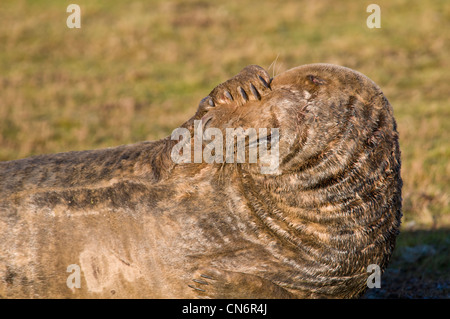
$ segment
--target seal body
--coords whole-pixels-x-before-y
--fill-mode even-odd
[[[375,264],[384,270],[394,248],[401,217],[400,149],[392,108],[377,85],[361,74],[346,68],[324,64],[315,64],[294,68],[271,79],[261,67],[249,66],[238,75],[216,87],[200,104],[196,114],[182,126],[193,134],[195,120],[199,120],[204,129],[215,128],[226,134],[226,128],[279,128],[279,140],[274,142],[279,150],[279,165],[272,174],[261,174],[261,162],[251,163],[175,163],[170,153],[177,142],[169,137],[155,142],[145,142],[108,149],[47,155],[0,163],[0,298],[188,298],[201,297],[224,298],[352,298],[360,296],[366,288],[368,265]]]

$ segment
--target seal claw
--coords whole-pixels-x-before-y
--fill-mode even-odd
[[[270,88],[269,84],[267,82],[264,78],[259,75],[258,76],[259,79],[266,88]]]
[[[227,98],[232,101],[234,100],[230,92],[226,90],[225,93],[224,93]]]
[[[241,95],[244,100],[244,101],[248,101],[249,99],[247,94],[243,88],[239,86],[238,89]]]
[[[252,92],[252,94],[258,99],[256,100],[261,100],[261,96],[253,84],[250,84],[250,88]]]
[[[209,284],[205,281],[196,279],[191,280],[193,281],[200,284],[207,285]]]
[[[196,290],[203,292],[207,292],[205,290],[191,285],[188,285],[189,287],[195,290]]]

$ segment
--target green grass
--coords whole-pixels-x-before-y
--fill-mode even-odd
[[[450,231],[443,229],[441,230],[425,231],[421,230],[417,231],[408,231],[402,232],[398,238],[398,244],[394,252],[390,266],[393,269],[399,269],[403,272],[407,273],[409,276],[424,277],[436,280],[450,280],[449,263],[450,265]]]
[[[450,228],[450,105],[448,97],[450,40],[450,7],[446,0],[426,1],[377,1],[381,8],[381,29],[368,29],[366,8],[372,1],[339,2],[333,1],[285,1],[281,2],[241,1],[107,1],[79,0],[82,16],[82,29],[68,29],[66,25],[68,1],[10,1],[0,2],[0,160],[9,160],[44,153],[99,148],[164,137],[194,113],[198,102],[217,84],[233,75],[248,64],[258,64],[266,68],[274,75],[301,64],[324,62],[344,65],[362,72],[379,84],[394,107],[401,139],[404,187],[404,229]]]

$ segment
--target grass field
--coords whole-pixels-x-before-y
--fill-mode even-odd
[[[69,29],[66,25],[68,1],[7,0],[0,3],[0,160],[10,160],[37,154],[106,147],[164,137],[194,113],[198,102],[217,84],[232,76],[247,64],[259,64],[275,75],[298,65],[317,62],[326,62],[347,66],[366,74],[381,87],[393,106],[401,139],[404,210],[403,231],[450,229],[450,104],[449,99],[450,67],[450,5],[447,0],[425,1],[375,1],[381,8],[381,29],[368,29],[366,7],[374,1],[284,1],[279,3],[272,1],[113,1],[73,0],[81,9],[81,29]],[[450,239],[442,240],[442,232],[423,237],[426,242],[438,242],[448,248]],[[410,245],[410,236],[399,240],[400,247]],[[448,267],[448,258],[437,268]]]

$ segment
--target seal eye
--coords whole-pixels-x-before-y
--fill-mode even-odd
[[[319,77],[313,75],[309,75],[308,74],[307,79],[314,84],[318,85],[322,85],[326,84],[326,81],[323,79]]]

